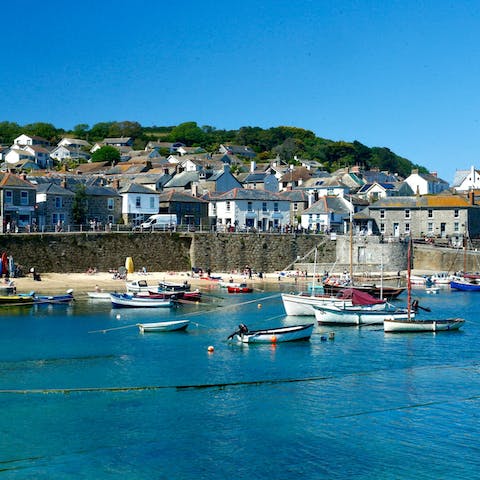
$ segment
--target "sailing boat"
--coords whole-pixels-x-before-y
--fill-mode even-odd
[[[411,291],[411,276],[412,240],[410,236],[409,240],[407,262],[408,262],[407,269],[407,319],[397,319],[389,317],[384,319],[384,332],[392,333],[411,332],[428,332],[447,331],[458,330],[463,324],[465,320],[461,318],[435,319],[426,319],[412,318]]]
[[[378,298],[386,300],[391,300],[396,298],[405,291],[405,287],[398,286],[398,287],[383,285],[383,251],[382,249],[381,283],[380,287],[374,284],[355,284],[353,280],[353,214],[351,211],[350,218],[350,272],[348,280],[344,281],[333,278],[327,278],[323,283],[324,292],[332,295],[336,295],[345,288],[354,288]]]

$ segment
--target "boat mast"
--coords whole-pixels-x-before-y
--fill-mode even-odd
[[[353,285],[353,234],[353,213],[351,210],[350,215],[350,273],[349,271],[351,284]]]
[[[410,236],[409,239],[407,255],[407,315],[408,321],[410,321],[411,313],[411,268],[412,246],[412,240]]]
[[[315,247],[314,264],[313,270],[312,289],[311,296],[314,297],[315,295],[315,287],[316,273],[317,255],[317,247]]]

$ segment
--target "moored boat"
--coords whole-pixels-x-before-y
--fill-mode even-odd
[[[162,281],[158,283],[158,290],[161,291],[174,292],[185,291],[189,291],[191,287],[187,280],[182,283],[175,283],[163,281]]]
[[[376,297],[381,298],[388,300],[396,299],[398,296],[406,290],[406,287],[378,286],[375,284],[369,285],[365,284],[361,285],[347,285],[324,282],[323,286],[324,288],[324,292],[329,294],[334,295],[346,288],[353,288],[360,291],[364,292]]]
[[[126,288],[127,292],[148,292],[152,287],[148,285],[147,281],[143,279],[141,280],[134,280],[130,282],[126,282]]]
[[[110,297],[113,307],[142,307],[153,308],[172,307],[175,303],[170,299],[160,299],[137,296],[129,294],[123,293],[110,293]]]
[[[458,279],[452,280],[450,283],[450,287],[457,290],[466,291],[480,291],[480,284],[476,283],[475,281],[463,280],[459,278]]]
[[[227,289],[228,293],[249,293],[253,292],[253,288],[249,287],[246,283],[241,283],[237,286],[227,286]]]
[[[137,324],[141,333],[148,332],[159,332],[176,331],[185,330],[188,326],[190,322],[189,320],[179,320],[177,321],[170,321],[151,323],[147,323]]]
[[[27,294],[2,295],[0,295],[0,306],[13,305],[32,305],[35,303],[34,292]]]
[[[228,340],[236,339],[237,342],[244,343],[275,343],[304,340],[309,340],[313,330],[314,324],[307,324],[281,327],[268,329],[255,330],[249,331],[247,327],[243,324],[239,324],[239,329],[231,334],[228,338]]]
[[[367,306],[345,306],[341,307],[333,305],[315,306],[315,318],[319,324],[340,325],[375,325],[384,323],[385,318],[408,319],[408,313],[406,309],[395,308],[386,303],[382,308]]]

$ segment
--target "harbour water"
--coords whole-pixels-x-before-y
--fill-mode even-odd
[[[242,346],[225,342],[240,322],[254,328],[315,321],[313,317],[286,317],[277,290],[234,296],[212,289],[212,301],[222,307],[207,312],[205,306],[183,306],[175,310],[111,309],[110,304],[79,299],[71,306],[4,308],[0,311],[0,401],[3,413],[0,419],[0,477],[11,479],[232,479],[449,479],[480,478],[480,440],[479,314],[480,294],[445,290],[431,297],[420,290],[413,292],[422,305],[430,307],[434,316],[461,316],[467,320],[460,332],[386,335],[381,327],[315,327],[311,341],[287,344]],[[188,317],[194,322],[187,331],[141,335],[135,323]],[[327,339],[330,332],[336,333],[334,340]],[[407,300],[403,294],[397,303]]]

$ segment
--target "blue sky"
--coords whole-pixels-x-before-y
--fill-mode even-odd
[[[365,0],[311,1],[192,1],[116,0],[72,2],[24,0],[20,8],[14,1],[2,4],[2,54],[0,69],[0,119],[25,124],[42,120],[68,130],[81,123],[130,120],[146,125],[176,125],[188,120],[226,130],[255,125],[264,128],[286,125],[312,130],[318,136],[334,140],[359,141],[368,146],[384,146],[452,182],[455,170],[477,166],[480,105],[480,3],[476,1],[391,0],[386,2]]]

